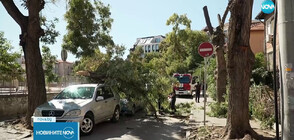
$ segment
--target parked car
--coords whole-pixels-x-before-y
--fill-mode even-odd
[[[33,117],[56,117],[57,122],[80,122],[80,131],[82,135],[86,135],[91,134],[95,125],[100,122],[110,119],[114,122],[118,121],[120,116],[120,103],[119,105],[120,98],[118,94],[112,92],[111,87],[101,84],[84,84],[78,85],[70,86],[66,88],[50,101],[41,105],[35,109]]]

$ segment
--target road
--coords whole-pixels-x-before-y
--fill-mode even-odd
[[[175,140],[179,139],[183,139],[185,135],[185,133],[184,129],[185,125],[184,121],[179,120],[179,119],[167,117],[161,117],[162,122],[157,122],[154,118],[148,117],[142,117],[134,116],[136,117],[127,118],[123,118],[117,123],[106,122],[96,125],[94,130],[92,134],[89,136],[83,136],[82,135],[81,140],[98,140],[102,139],[121,140],[133,140],[140,139],[144,140],[153,139]]]
[[[98,140],[102,139],[117,140],[140,140],[138,139],[145,140],[153,139],[170,140],[177,140],[184,139],[185,135],[185,131],[186,125],[184,121],[176,118],[168,117],[160,117],[161,122],[157,122],[154,118],[145,116],[141,114],[137,114],[136,116],[130,117],[122,117],[118,123],[104,122],[96,125],[93,133],[89,136],[82,136],[80,140]],[[176,104],[190,102],[194,101],[190,98],[176,98]]]
[[[177,97],[176,100],[176,104],[185,103],[195,102],[195,100],[192,100],[195,98],[191,99],[190,97]]]
[[[125,116],[121,117],[120,121],[116,123],[113,123],[109,121],[104,122],[96,125],[92,134],[88,136],[81,136],[80,140],[102,140],[106,139],[111,140],[147,140],[151,139],[168,140],[177,140],[184,139],[186,131],[185,132],[186,125],[185,120],[183,120],[176,118],[165,116],[161,116],[158,122],[154,117],[150,116],[146,116],[142,113],[138,112],[135,116]],[[5,139],[15,139],[23,135],[23,131],[7,129],[7,126],[2,128],[0,124],[0,140]],[[177,98],[176,103],[182,103],[191,102],[194,100],[187,98]],[[32,136],[25,139],[28,140],[33,140]]]

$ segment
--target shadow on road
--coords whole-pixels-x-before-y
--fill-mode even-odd
[[[108,121],[96,125],[94,130],[92,134],[89,136],[82,136],[81,139],[84,140],[90,140],[115,139],[113,140],[120,139],[144,139],[142,140],[149,139],[162,139],[167,140],[165,139],[171,140],[182,139],[185,134],[185,132],[183,128],[181,128],[185,126],[184,122],[182,122],[178,119],[174,118],[162,118],[163,121],[157,122],[157,120],[151,117],[147,117],[140,115],[139,116],[127,117],[122,117],[120,121],[116,123],[112,123]]]

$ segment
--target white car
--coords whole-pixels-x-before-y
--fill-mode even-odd
[[[48,102],[43,104],[36,108],[33,117],[56,117],[56,122],[80,122],[80,130],[81,134],[86,135],[91,134],[95,125],[100,122],[110,119],[115,122],[119,120],[120,108],[120,99],[119,95],[113,92],[110,87],[102,84],[83,84],[77,85],[70,86],[66,88],[62,91],[53,99]]]

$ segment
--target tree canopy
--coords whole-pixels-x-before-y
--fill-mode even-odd
[[[62,47],[74,54],[78,57],[85,56],[93,55],[96,49],[99,49],[100,46],[105,47],[109,44],[114,45],[112,39],[109,35],[109,31],[110,31],[113,20],[110,16],[111,14],[109,9],[109,5],[105,6],[101,1],[96,1],[92,4],[89,0],[70,0],[69,3],[69,9],[65,15],[65,19],[68,23],[67,27],[67,33],[63,39],[64,43],[63,43]]]
[[[191,73],[196,69],[203,59],[198,53],[198,46],[203,42],[208,41],[208,37],[205,32],[191,30],[190,26],[191,22],[186,15],[182,15],[174,14],[167,20],[167,25],[172,25],[173,27],[171,32],[166,34],[166,39],[161,43],[160,48],[164,58],[168,66],[167,71],[167,72],[170,76],[173,72],[186,73],[190,72]]]
[[[42,55],[43,65],[45,77],[46,83],[48,84],[52,82],[57,82],[58,80],[58,76],[54,73],[53,69],[54,71],[54,66],[56,62],[56,58],[57,56],[52,55],[50,51],[50,48],[46,46],[42,46]]]
[[[20,57],[20,53],[14,53],[10,52],[12,48],[13,48],[9,42],[4,36],[4,32],[0,32],[0,74],[1,72],[0,79],[3,80],[13,80],[14,78],[21,79],[22,79],[21,75],[25,72],[24,71],[21,67],[19,63],[17,61]]]

